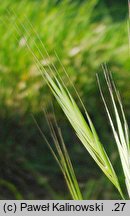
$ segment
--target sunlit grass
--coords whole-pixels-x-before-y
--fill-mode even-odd
[[[125,21],[117,22],[113,22],[109,12],[105,6],[103,7],[106,12],[105,16],[102,9],[98,10],[96,8],[100,1],[96,0],[88,0],[81,4],[72,2],[71,4],[66,1],[62,1],[59,4],[55,5],[53,1],[40,1],[40,3],[36,1],[30,1],[26,0],[19,3],[14,0],[6,0],[1,2],[0,8],[1,12],[0,18],[1,22],[0,32],[1,38],[1,50],[0,55],[1,61],[0,65],[1,95],[1,107],[5,107],[10,110],[14,108],[23,113],[27,111],[25,110],[37,111],[39,103],[41,105],[41,96],[43,99],[42,88],[43,84],[30,55],[25,50],[26,44],[26,40],[30,43],[33,50],[43,65],[47,68],[47,63],[51,64],[52,62],[58,67],[59,72],[61,69],[53,50],[57,51],[61,61],[68,70],[67,71],[74,83],[78,83],[78,88],[81,94],[86,94],[92,84],[95,71],[99,70],[100,64],[106,62],[114,62],[117,67],[120,61],[120,64],[123,75],[124,71],[122,64],[127,68],[129,63],[127,57],[128,52],[127,45],[127,34]],[[41,50],[42,46],[34,32],[27,21],[27,17],[31,21],[39,36],[46,47],[51,58],[47,57],[45,52],[42,50],[42,55],[36,50],[35,42]],[[44,86],[46,93],[46,105],[48,104],[49,98],[49,94],[47,95],[46,87]],[[18,34],[14,25],[15,22],[20,27]],[[25,105],[21,107],[21,99]],[[81,91],[86,85],[85,92]],[[29,31],[27,33],[23,26]],[[117,72],[119,68],[115,67]]]
[[[37,97],[37,92],[42,87],[40,75],[38,78],[38,84],[33,88],[29,87],[34,83],[34,77],[39,70],[48,85],[52,93],[65,114],[79,139],[89,153],[103,172],[118,190],[122,198],[124,197],[117,175],[102,143],[99,138],[95,128],[88,113],[79,96],[76,90],[76,93],[82,105],[84,111],[84,115],[80,109],[71,94],[68,87],[60,75],[59,68],[57,68],[57,63],[58,61],[66,74],[63,65],[62,67],[61,60],[72,72],[72,78],[81,80],[83,85],[86,80],[85,76],[89,79],[90,71],[94,71],[102,62],[111,60],[113,57],[123,63],[126,55],[126,46],[120,44],[121,40],[117,40],[117,37],[125,39],[123,31],[124,27],[124,23],[120,24],[120,29],[118,23],[107,26],[107,23],[112,23],[109,14],[108,14],[106,22],[101,22],[93,23],[92,15],[98,2],[97,0],[91,0],[78,7],[72,4],[70,8],[68,3],[60,4],[56,7],[52,8],[52,10],[48,10],[48,4],[43,4],[40,8],[47,10],[43,20],[43,32],[38,29],[38,35],[27,17],[32,16],[31,6],[29,3],[26,8],[26,16],[17,17],[15,10],[8,13],[4,23],[9,21],[12,31],[16,37],[11,42],[10,39],[10,35],[4,33],[5,38],[10,41],[9,45],[10,50],[17,50],[13,57],[12,53],[11,51],[10,61],[10,65],[7,66],[7,61],[2,64],[6,66],[5,70],[9,75],[11,71],[10,67],[16,68],[15,75],[19,75],[14,86],[17,84],[18,95],[13,94],[13,101],[8,100],[8,95],[3,93],[4,97],[4,103],[9,106],[14,106],[15,102],[21,100],[21,98],[29,98],[31,102],[34,95]],[[117,144],[126,181],[128,193],[130,193],[129,178],[129,142],[128,129],[122,105],[114,84],[107,74],[105,72],[105,76],[112,101],[115,114],[118,132],[116,132],[111,116],[106,104],[105,105]],[[82,199],[82,197],[76,176],[60,131],[58,128],[58,137],[51,123],[47,119],[51,132],[53,141],[56,148],[56,153],[52,148],[46,137],[42,134],[59,166],[64,176],[71,195],[73,199]],[[124,127],[119,115],[115,99],[111,90],[111,85],[113,86],[120,106],[124,123]],[[32,60],[28,52],[25,53],[25,47],[27,47],[34,59],[34,64]],[[55,46],[57,50],[62,50],[59,57],[54,51]],[[30,84],[30,77],[27,72],[28,68],[30,73],[34,75]],[[51,47],[49,51],[43,43],[46,42]],[[75,69],[81,72],[79,76],[75,76]],[[87,76],[84,72],[87,67]],[[3,59],[7,51],[7,49],[2,57]],[[101,90],[102,97],[105,103],[104,97]],[[86,11],[90,11],[89,12],[86,18]],[[19,12],[22,11],[22,3]],[[71,14],[73,18],[67,18]],[[40,34],[45,36],[41,39]],[[64,12],[60,10],[64,8]],[[71,86],[73,82],[69,82]],[[74,9],[75,9],[75,13],[73,14]],[[33,16],[35,26],[35,20]],[[23,61],[25,64],[23,67]],[[59,24],[61,21],[62,25]],[[9,90],[8,92],[13,92]]]

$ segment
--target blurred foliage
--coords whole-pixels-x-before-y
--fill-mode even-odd
[[[129,86],[130,80],[130,75],[129,71],[130,65],[128,47],[127,18],[128,15],[126,2],[122,1],[84,0],[80,1],[66,0],[25,0],[20,2],[16,0],[3,0],[0,5],[0,18],[1,22],[0,27],[0,82],[1,86],[0,97],[0,163],[0,177],[4,183],[0,190],[2,191],[0,199],[13,198],[18,199],[17,193],[21,195],[24,199],[65,199],[69,198],[66,188],[64,191],[64,182],[58,169],[48,150],[41,139],[30,114],[31,112],[36,116],[41,127],[46,131],[47,135],[51,139],[49,131],[46,128],[43,115],[41,112],[43,106],[48,107],[52,99],[48,88],[43,81],[41,75],[37,69],[33,56],[29,51],[27,46],[27,42],[43,66],[47,69],[53,63],[67,84],[70,85],[62,67],[55,54],[55,50],[62,63],[83,100],[95,124],[101,138],[106,144],[105,146],[113,159],[122,180],[122,174],[118,165],[117,153],[113,144],[112,135],[108,124],[106,124],[106,116],[96,82],[95,73],[102,73],[101,63],[107,62],[113,74],[121,93],[128,120],[130,119],[130,108],[129,110],[130,92]],[[114,197],[118,198],[117,194],[113,192],[113,188],[109,182],[107,183],[105,177],[101,177],[101,173],[85,150],[79,144],[61,111],[54,101],[57,118],[60,126],[64,132],[63,134],[66,142],[70,150],[78,178],[81,183],[81,187],[87,199],[101,198],[100,194],[106,184],[108,185],[105,190],[102,199],[108,199]],[[48,57],[42,44],[45,45],[50,57]],[[96,189],[97,184],[101,184],[101,188]],[[29,22],[33,24],[33,30]],[[57,178],[61,184],[57,184]],[[90,191],[86,192],[88,187]],[[93,191],[95,187],[95,194]]]

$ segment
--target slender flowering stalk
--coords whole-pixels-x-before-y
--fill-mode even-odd
[[[44,112],[51,134],[55,147],[55,151],[53,148],[39,126],[36,120],[33,115],[34,123],[35,121],[36,125],[50,150],[52,154],[59,166],[62,172],[69,190],[71,195],[74,200],[81,200],[83,199],[82,195],[74,170],[71,160],[65,145],[60,128],[58,127],[56,119],[54,114],[53,112],[54,122],[54,127],[53,125],[49,119],[47,114],[44,109]]]
[[[103,68],[106,81],[110,95],[114,112],[115,116],[116,124],[114,122],[110,112],[104,96],[102,90],[98,77],[98,81],[101,94],[105,107],[110,123],[114,136],[118,149],[120,157],[123,170],[125,178],[125,182],[129,197],[130,199],[130,142],[129,131],[125,115],[119,92],[117,90],[111,74],[108,70],[106,66]],[[120,109],[121,115],[119,112],[119,107]]]

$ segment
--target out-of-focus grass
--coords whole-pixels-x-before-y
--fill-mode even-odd
[[[5,187],[7,189],[13,194],[15,199],[23,199],[22,195],[18,192],[20,191],[17,191],[17,188],[11,183],[3,179],[0,179],[0,188]],[[4,197],[2,196],[0,196],[0,199]]]
[[[125,77],[130,64],[128,58],[128,50],[127,27],[126,20],[113,22],[113,20],[107,7],[101,7],[98,0],[84,1],[81,5],[75,1],[60,1],[56,5],[55,1],[33,1],[25,0],[20,3],[15,0],[4,0],[0,6],[1,20],[2,20],[0,28],[1,49],[0,54],[0,70],[1,92],[0,96],[1,104],[0,106],[2,110],[15,109],[22,112],[30,111],[37,111],[40,109],[43,102],[48,103],[49,98],[46,87],[43,88],[43,82],[33,62],[32,58],[26,49],[26,38],[34,49],[35,54],[39,55],[35,52],[34,41],[43,53],[43,58],[39,57],[45,67],[49,63],[53,62],[61,72],[61,68],[54,53],[54,49],[58,54],[62,62],[71,78],[83,96],[91,89],[96,71],[101,70],[100,65],[107,61],[112,66],[111,69]],[[46,47],[50,55],[50,60],[46,55],[36,35],[32,30],[27,21],[29,19]],[[28,38],[27,33],[20,26],[19,22],[26,27],[31,38]],[[19,34],[14,26],[15,21],[21,30],[20,30]],[[12,11],[12,10],[16,13],[16,18]],[[127,91],[123,94],[129,94]]]
[[[28,113],[33,112],[39,113],[41,106],[50,104],[50,94],[39,73],[33,61],[33,58],[28,51],[26,47],[26,39],[45,67],[47,68],[47,64],[54,63],[60,73],[64,76],[62,68],[55,55],[54,50],[58,53],[61,61],[79,92],[80,95],[87,104],[88,110],[97,127],[97,129],[105,141],[110,140],[108,152],[112,153],[111,137],[107,127],[101,130],[101,126],[105,120],[99,113],[101,106],[95,80],[95,73],[101,71],[101,63],[108,62],[118,82],[125,104],[128,118],[130,114],[128,109],[130,97],[129,85],[130,79],[129,69],[130,63],[128,56],[128,48],[127,25],[126,21],[127,15],[122,19],[122,11],[126,11],[125,8],[116,5],[109,8],[104,1],[96,0],[72,1],[67,0],[59,1],[48,0],[44,1],[40,0],[26,0],[22,1],[12,0],[5,0],[0,3],[0,116],[0,132],[1,136],[0,147],[0,160],[3,165],[2,170],[0,174],[2,179],[6,179],[18,186],[18,192],[19,190],[25,199],[44,198],[42,197],[54,199],[59,192],[58,198],[70,198],[62,192],[62,185],[59,189],[52,177],[59,172],[54,164],[52,167],[53,162],[46,148],[42,144],[35,127]],[[100,182],[105,182],[105,180],[100,180],[100,175],[92,162],[93,172],[86,166],[90,160],[89,156],[77,144],[75,147],[71,146],[70,151],[75,150],[75,155],[72,155],[73,159],[78,162],[77,173],[80,173],[79,180],[82,189],[88,198],[111,198],[117,195],[105,192],[104,197],[100,197],[102,189],[97,190],[94,195],[91,189],[87,194],[85,189],[86,181],[91,184],[98,176]],[[57,117],[61,126],[64,130],[64,134],[67,142],[75,141],[75,137],[67,130],[67,126],[61,112],[58,111]],[[28,22],[29,19],[49,52],[50,58],[48,58],[35,33]],[[40,56],[34,45],[35,42],[44,55]],[[110,155],[116,160],[117,154],[114,152]],[[21,31],[19,33],[15,27],[15,22]],[[108,190],[113,192],[113,188],[108,185]],[[24,28],[27,28],[27,34]],[[58,180],[60,175],[58,174]]]

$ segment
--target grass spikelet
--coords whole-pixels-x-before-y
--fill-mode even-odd
[[[115,186],[123,197],[121,190],[118,180],[112,165],[103,146],[100,141],[97,134],[93,124],[86,110],[86,114],[89,124],[86,122],[76,103],[75,102],[70,93],[69,90],[62,85],[56,76],[52,78],[47,71],[46,73],[45,71],[44,75],[52,92],[60,106],[64,112],[75,131],[78,137],[84,146],[88,151],[92,157],[104,173]]]
[[[129,197],[130,197],[130,142],[128,125],[126,119],[123,107],[120,96],[119,92],[116,87],[111,74],[108,70],[106,66],[103,67],[103,68],[106,81],[110,95],[114,112],[115,116],[116,123],[115,124],[112,118],[107,104],[104,97],[99,80],[98,78],[98,81],[101,94],[105,107],[110,123],[114,136],[118,149],[120,157],[123,170],[125,178],[125,181]],[[120,108],[121,113],[120,115],[119,110]]]
[[[83,199],[78,182],[76,177],[72,163],[69,155],[64,142],[60,128],[58,127],[56,119],[54,114],[53,112],[54,122],[55,125],[53,126],[52,122],[49,120],[48,115],[44,109],[44,112],[48,126],[50,130],[53,142],[55,146],[55,151],[53,148],[39,126],[35,118],[33,116],[34,121],[46,143],[50,150],[52,154],[59,166],[62,172],[71,195],[72,199],[77,200],[81,200]]]

